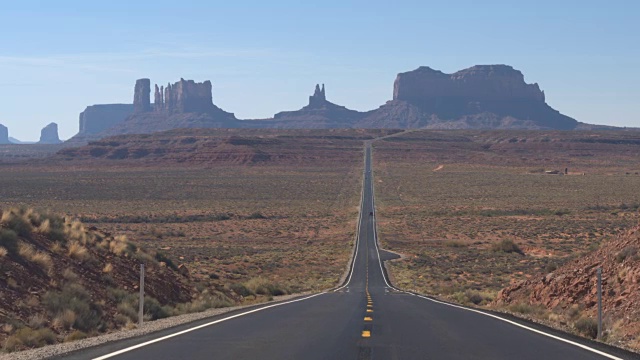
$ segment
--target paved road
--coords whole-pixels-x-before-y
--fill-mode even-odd
[[[345,287],[341,289],[243,315],[236,312],[237,317],[169,338],[112,356],[113,352],[176,332],[167,331],[140,339],[135,339],[91,349],[66,357],[72,359],[112,358],[117,359],[385,359],[604,359],[611,358],[524,328],[489,316],[398,291],[390,287],[383,272],[379,256],[392,257],[389,253],[379,253],[376,242],[374,207],[370,150],[366,148],[365,175],[358,245],[351,275]],[[223,320],[229,314],[208,321]]]

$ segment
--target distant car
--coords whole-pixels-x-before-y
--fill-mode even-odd
[[[370,211],[369,216],[373,216],[373,212],[371,212]]]

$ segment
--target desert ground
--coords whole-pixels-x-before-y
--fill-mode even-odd
[[[403,254],[404,258],[389,264],[390,274],[398,286],[465,304],[496,308],[494,300],[501,289],[520,281],[546,275],[563,264],[587,254],[638,223],[640,165],[637,161],[640,149],[637,133],[604,133],[511,131],[507,132],[433,131],[414,131],[374,142],[374,162],[380,239],[384,247]],[[536,312],[528,304],[511,304],[506,310],[522,314]]]

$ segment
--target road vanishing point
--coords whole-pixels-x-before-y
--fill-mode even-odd
[[[140,337],[120,341],[83,350],[61,357],[65,359],[116,359],[121,360],[144,359],[301,359],[305,360],[398,359],[537,359],[627,359],[632,354],[519,320],[443,302],[397,289],[390,284],[383,263],[397,256],[379,249],[376,228],[374,186],[371,159],[371,143],[365,145],[363,186],[356,247],[347,279],[341,287],[325,292],[278,303],[271,303],[202,320]]]

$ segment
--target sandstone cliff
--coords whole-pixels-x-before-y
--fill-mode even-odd
[[[561,114],[545,103],[545,95],[536,84],[527,84],[522,73],[506,65],[478,65],[449,75],[427,67],[420,67],[414,71],[398,74],[394,84],[393,100],[371,112],[355,126],[362,127],[390,127],[413,128],[421,127],[438,129],[459,128],[477,129],[504,128],[545,129],[573,129],[579,124],[576,120]]]
[[[123,121],[134,112],[134,106],[130,104],[103,104],[88,106],[79,116],[79,135],[85,136],[99,133],[110,128]]]
[[[13,143],[9,140],[8,132],[8,128],[1,124],[0,125],[0,144],[9,144]]]
[[[239,126],[238,121],[233,114],[224,111],[212,103],[212,86],[210,80],[199,84],[192,80],[181,80],[173,84],[169,84],[165,87],[154,86],[154,105],[150,105],[150,81],[146,79],[139,79],[134,89],[134,112],[124,120],[101,132],[100,137],[123,134],[144,134],[179,128],[234,128]]]
[[[63,142],[59,139],[58,130],[58,125],[55,123],[50,123],[45,127],[41,130],[41,134],[40,139],[38,143],[41,144],[59,144]]]

